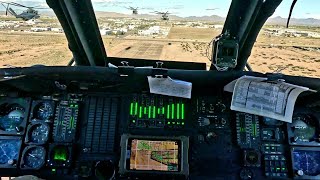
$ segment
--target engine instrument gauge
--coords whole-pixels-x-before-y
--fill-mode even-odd
[[[51,103],[47,102],[43,102],[39,103],[39,104],[35,106],[34,111],[35,118],[41,120],[48,120],[53,116],[54,112],[53,108]]]
[[[45,144],[47,141],[49,137],[49,129],[50,131],[48,124],[41,122],[32,122],[28,127],[27,131],[27,135],[25,141],[26,143],[31,144]]]
[[[245,150],[244,153],[244,162],[245,166],[249,166],[258,167],[261,165],[261,160],[260,156],[261,156],[259,152],[255,150]]]
[[[18,104],[10,104],[12,105],[8,105],[5,107],[0,107],[6,109],[2,112],[2,116],[0,118],[0,129],[7,132],[18,131],[22,125],[20,124],[22,124],[25,117],[25,109],[21,106]]]
[[[21,145],[22,143],[20,139],[21,138],[11,137],[0,137],[0,167],[3,168],[8,168],[15,167],[16,164],[19,158],[19,154]]]
[[[24,150],[22,154],[22,159],[20,164],[20,168],[23,169],[32,169],[37,170],[41,168],[45,163],[46,151],[44,147],[40,146],[36,146],[32,145],[34,146],[27,146]]]
[[[240,179],[243,180],[249,180],[254,178],[254,174],[253,174],[252,170],[245,168],[241,170],[240,173]]]

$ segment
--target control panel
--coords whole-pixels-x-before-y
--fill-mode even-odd
[[[130,104],[129,125],[130,128],[182,128],[186,125],[185,117],[186,119],[186,100],[181,98],[170,97],[158,95],[134,95],[131,100]]]
[[[195,107],[194,111],[195,117],[197,120],[197,125],[200,127],[206,127],[222,129],[228,128],[230,124],[229,123],[229,119],[227,111],[227,105],[222,100],[222,99],[214,97],[198,97],[193,103],[193,107]]]
[[[134,178],[138,179],[151,178],[155,175],[173,179],[224,179],[241,179],[245,180],[254,179],[319,179],[320,175],[319,125],[320,113],[303,108],[296,108],[291,124],[265,117],[230,110],[230,96],[226,95],[208,96],[197,96],[189,99],[144,93],[127,95],[116,94],[100,95],[66,94],[57,96],[11,97],[0,97],[0,174],[16,175],[33,174],[42,177],[73,177],[106,179],[115,178],[123,179]]]

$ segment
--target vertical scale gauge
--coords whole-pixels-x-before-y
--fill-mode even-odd
[[[260,139],[260,135],[259,120],[258,116],[244,113],[237,113],[236,116],[236,121],[237,139],[238,145],[242,148],[250,148],[259,147]]]
[[[183,128],[185,125],[185,108],[186,108],[184,100],[181,98],[176,98],[163,96],[149,95],[139,95],[133,97],[130,103],[129,108],[129,127],[132,128]]]
[[[71,142],[74,140],[75,136],[77,123],[78,117],[78,103],[76,102],[65,101],[61,101],[59,105],[57,106],[56,111],[54,122],[53,131],[53,138],[54,142]]]

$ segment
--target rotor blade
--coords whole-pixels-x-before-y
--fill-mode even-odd
[[[17,17],[17,15],[13,9],[9,8],[8,7],[8,12],[12,15],[16,17]]]
[[[6,17],[8,14],[9,4],[8,3],[6,10]]]
[[[294,7],[297,1],[298,0],[293,0],[290,10],[288,20],[287,18],[287,22],[286,27],[288,28],[291,17],[293,10]]]
[[[38,8],[31,8],[34,9],[49,9],[51,8],[40,7]]]
[[[154,8],[149,7],[146,7],[142,8],[139,9],[143,10],[154,10]]]
[[[7,14],[9,5],[8,3],[7,7],[2,3],[1,2],[2,6],[6,9],[6,11],[5,15],[7,16]]]
[[[220,8],[207,8],[209,9],[205,9],[208,10],[216,10]]]
[[[34,6],[33,9],[51,9],[48,7],[46,7],[39,5],[38,6]]]
[[[29,7],[23,5],[13,2],[4,2],[0,1],[0,3],[3,3],[11,5],[20,7],[29,8]]]

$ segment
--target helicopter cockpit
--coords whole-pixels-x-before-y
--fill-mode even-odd
[[[283,74],[279,72],[253,72],[248,60],[261,29],[283,0],[254,0],[248,1],[232,0],[227,17],[219,35],[210,42],[207,49],[210,64],[195,61],[185,55],[186,61],[163,61],[151,52],[159,51],[156,46],[141,41],[136,44],[145,43],[145,47],[133,52],[138,56],[142,51],[155,59],[144,59],[107,56],[108,51],[104,45],[93,5],[91,0],[47,0],[47,4],[54,12],[63,28],[72,56],[68,66],[53,66],[37,65],[26,67],[0,68],[0,177],[13,177],[31,175],[46,179],[202,179],[239,179],[243,180],[258,179],[320,179],[320,79],[315,77],[306,77]],[[128,42],[121,44],[122,49],[117,52],[124,55],[135,47],[131,36],[117,36],[109,45],[125,37]],[[161,41],[168,46],[167,50],[175,52],[174,44],[183,44],[184,50],[189,48],[180,40],[167,40],[154,37],[152,42]],[[143,27],[143,23],[138,26],[134,19],[120,17],[120,20],[111,20],[109,24],[121,24],[126,20],[131,21],[130,26]],[[140,16],[132,9],[121,7],[135,16]],[[160,29],[155,27],[142,31],[153,35],[150,30]],[[36,10],[29,8],[25,12],[39,14]],[[277,45],[269,45],[263,48],[263,52]],[[289,46],[290,50],[297,54],[297,48]],[[185,22],[180,20],[171,27]],[[103,32],[113,33],[106,27]],[[44,52],[43,59],[51,54]],[[163,15],[168,18],[168,10]],[[141,13],[142,20],[147,16]],[[190,44],[199,42],[189,40]],[[167,25],[169,21],[160,22]],[[113,13],[117,17],[121,15]]]

